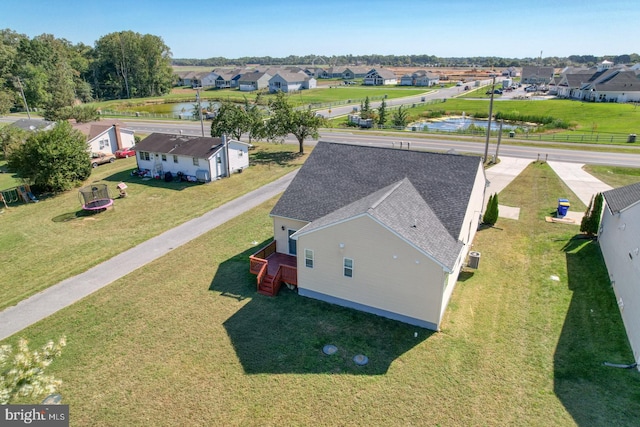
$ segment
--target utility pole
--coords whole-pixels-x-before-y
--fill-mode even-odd
[[[494,160],[494,164],[498,159],[498,157],[501,140],[502,135],[503,121],[505,120],[501,119],[499,126],[497,143],[496,152]]]
[[[492,75],[493,77],[491,89],[491,93],[489,109],[489,114],[488,118],[486,138],[484,154],[483,162],[486,163],[487,161],[488,152],[490,135],[492,115],[492,112],[494,97],[496,75],[494,72]]]
[[[196,99],[198,103],[198,113],[200,120],[202,137],[204,137],[205,136],[204,131],[203,119],[200,96],[200,87],[199,87],[195,90],[197,91],[196,95]]]
[[[21,93],[25,108],[29,119],[31,119],[30,113],[26,99],[23,88],[22,84],[19,77],[16,77]]]

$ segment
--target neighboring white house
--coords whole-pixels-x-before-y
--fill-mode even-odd
[[[437,331],[478,227],[484,202],[485,176],[481,158],[477,157],[324,142],[320,141],[271,212],[274,223],[274,242],[270,246],[278,257],[295,256],[282,281],[297,286],[300,295],[352,308]],[[262,250],[265,260],[254,254],[250,271],[255,273],[270,260]],[[272,267],[267,264],[264,277],[258,276],[268,288],[279,275],[271,276]]]
[[[138,143],[135,147],[138,170],[147,171],[150,176],[163,178],[168,171],[174,176],[185,176],[191,181],[199,180],[207,182],[241,171],[249,166],[249,158],[248,151],[250,144],[230,139],[153,133]]]
[[[368,72],[364,77],[363,85],[394,85],[398,84],[397,78],[394,72],[390,70],[381,68],[379,69],[373,69]]]
[[[409,86],[425,86],[430,87],[439,84],[439,74],[433,73],[423,70],[419,70],[411,74],[406,74],[401,77],[400,85]]]
[[[634,356],[635,362],[640,363],[640,182],[630,185],[602,192],[605,202],[598,239],[621,315]]]
[[[269,92],[276,92],[280,91],[285,92],[292,92],[307,89],[312,89],[316,87],[316,79],[307,75],[303,72],[294,72],[279,71],[274,76],[269,79]]]
[[[253,91],[258,90],[265,89],[269,87],[269,81],[272,76],[265,72],[250,72],[243,74],[238,81],[239,91]]]
[[[87,144],[88,146],[88,150],[92,152],[101,152],[114,154],[118,150],[135,146],[134,130],[123,128],[118,124],[106,125],[92,124],[90,128]]]

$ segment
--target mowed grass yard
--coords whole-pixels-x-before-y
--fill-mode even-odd
[[[604,103],[588,103],[569,100],[552,99],[543,101],[521,100],[514,100],[496,101],[493,105],[493,114],[517,112],[524,115],[549,116],[575,124],[575,131],[562,131],[559,133],[570,133],[576,131],[580,133],[599,132],[603,133],[640,134],[640,110],[632,104]],[[408,111],[413,118],[417,118],[427,110],[444,110],[448,112],[465,112],[468,116],[477,113],[483,113],[486,117],[489,107],[489,100],[474,100],[455,98],[439,104],[429,104],[412,108]]]
[[[447,310],[441,332],[436,333],[370,315],[300,297],[285,289],[273,299],[255,293],[255,277],[248,273],[248,255],[272,237],[272,224],[268,214],[276,198],[212,231],[18,334],[36,345],[65,334],[69,345],[49,370],[62,381],[63,402],[70,405],[71,426],[171,426],[182,425],[227,426],[303,425],[388,426],[422,425],[437,426],[619,426],[636,425],[640,415],[639,372],[602,366],[602,362],[629,363],[632,357],[597,242],[577,238],[578,226],[544,222],[566,188],[546,164],[532,164],[500,194],[500,204],[522,207],[519,221],[500,219],[495,227],[478,232],[473,249],[481,252],[480,269],[463,273]],[[369,357],[369,365],[357,368],[351,358],[361,352]],[[321,352],[325,344],[337,345],[338,353],[328,357]],[[157,208],[169,201],[156,199]],[[17,335],[4,342],[16,343]]]
[[[136,166],[135,158],[119,159],[112,164],[106,164],[94,169],[85,184],[106,183],[113,198],[118,195],[117,184],[124,181],[128,186],[128,197],[115,200],[114,209],[94,215],[84,215],[77,188],[54,197],[43,198],[36,204],[15,203],[1,213],[0,254],[2,261],[2,280],[0,284],[0,309],[13,305],[21,300],[104,261],[146,240],[259,187],[299,167],[306,157],[298,157],[296,146],[264,143],[249,153],[251,166],[241,174],[206,184],[180,183],[166,183],[162,180],[143,180],[129,174]],[[20,184],[9,173],[0,175],[1,190]]]

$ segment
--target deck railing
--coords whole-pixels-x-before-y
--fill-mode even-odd
[[[297,268],[292,266],[285,265],[281,265],[279,270],[281,271],[281,281],[291,285],[297,286]]]

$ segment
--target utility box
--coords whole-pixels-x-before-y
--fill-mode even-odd
[[[563,218],[567,215],[570,205],[569,200],[567,199],[560,198],[559,200],[558,198],[557,217],[559,218]]]
[[[469,253],[469,258],[468,267],[475,269],[478,269],[480,260],[481,254],[480,252],[472,251],[470,252]]]

